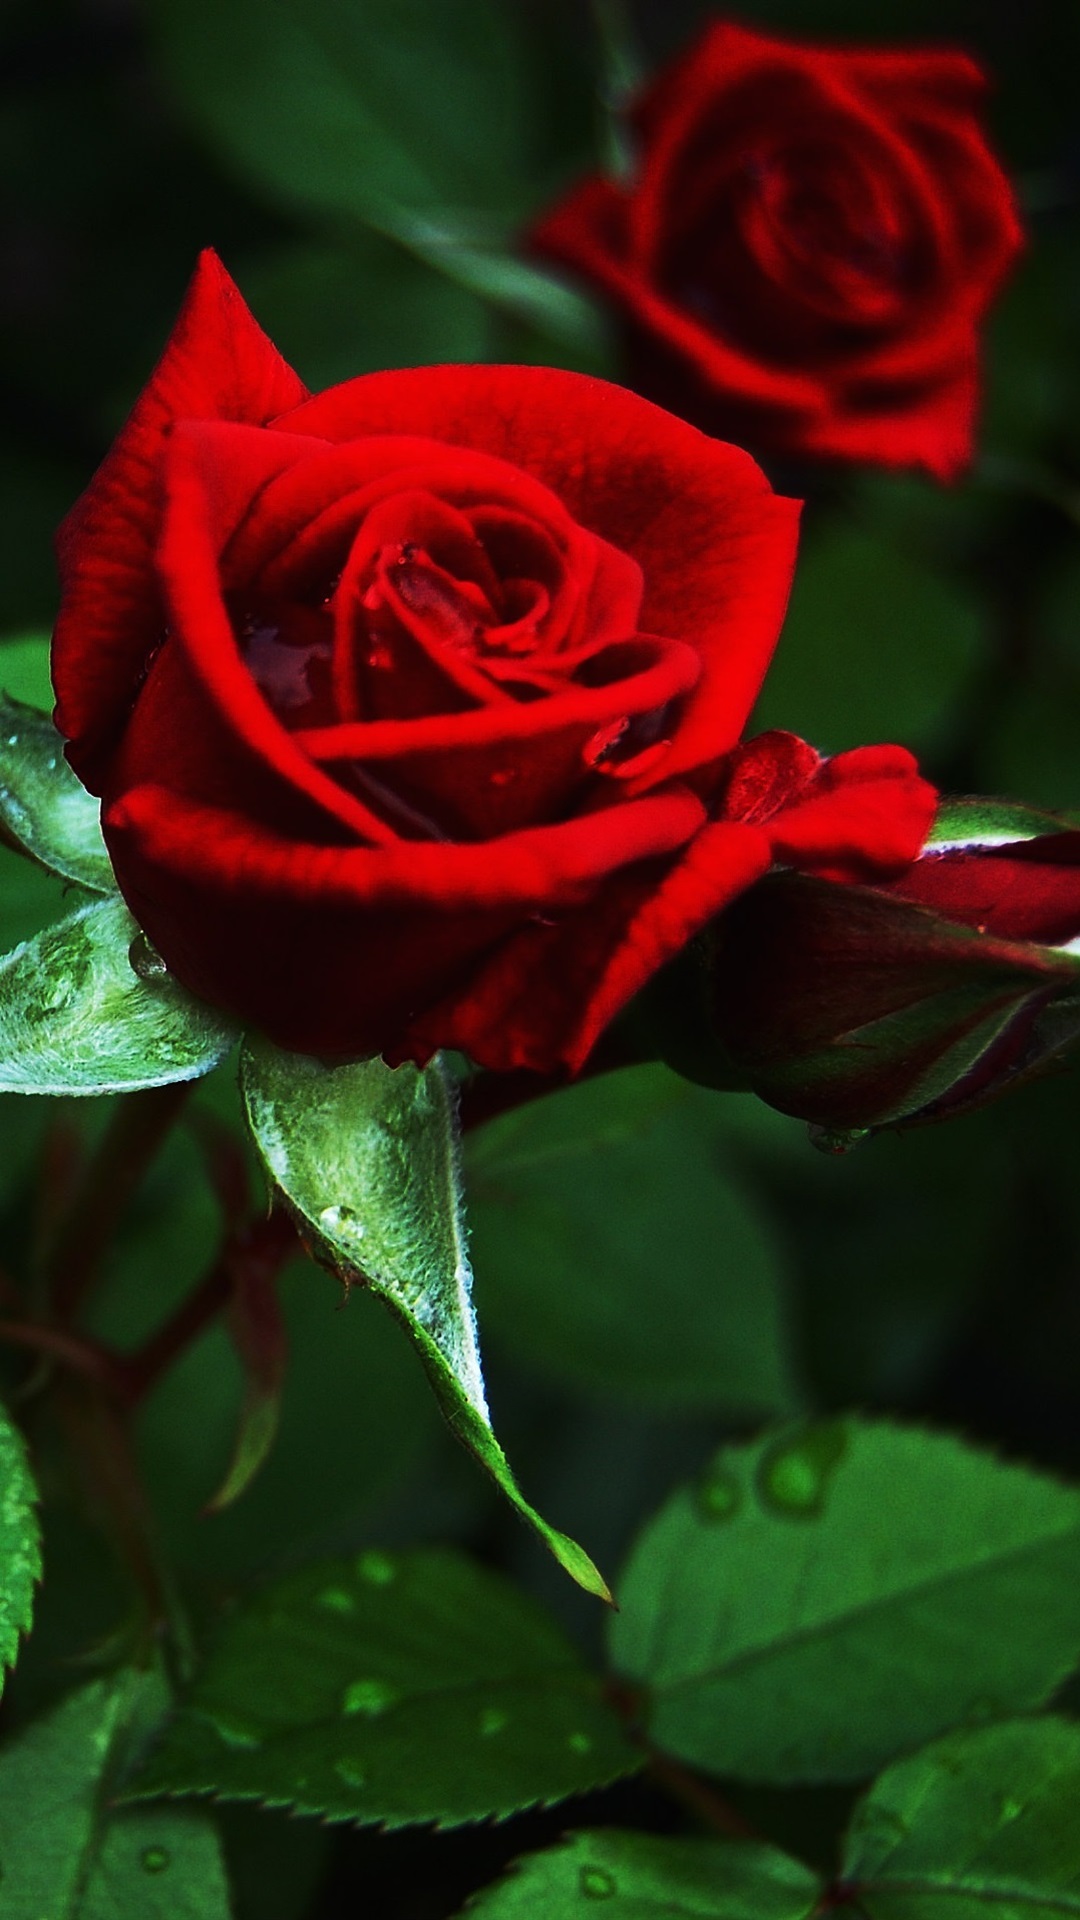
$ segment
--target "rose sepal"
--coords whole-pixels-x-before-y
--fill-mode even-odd
[[[407,1063],[392,1069],[377,1057],[336,1067],[250,1039],[241,1054],[241,1086],[249,1125],[267,1171],[313,1256],[346,1284],[362,1284],[384,1301],[412,1339],[449,1426],[579,1586],[610,1602],[610,1591],[590,1559],[574,1541],[550,1526],[524,1499],[492,1430],[484,1389],[461,1202],[455,1095],[448,1072],[438,1056],[422,1069]]]

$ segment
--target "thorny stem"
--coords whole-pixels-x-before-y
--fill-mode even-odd
[[[95,1279],[99,1263],[137,1186],[178,1117],[193,1088],[188,1081],[126,1094],[110,1118],[100,1142],[84,1168],[45,1261],[47,1292],[60,1319],[72,1318]]]

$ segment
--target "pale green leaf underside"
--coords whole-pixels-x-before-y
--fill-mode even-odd
[[[927,838],[927,846],[938,852],[966,848],[981,850],[1031,840],[1065,831],[1069,823],[1065,818],[1009,800],[977,797],[945,798],[940,801],[935,820]]]
[[[125,1673],[111,1680],[99,1680],[71,1696],[0,1751],[0,1908],[6,1920],[229,1920],[229,1897],[219,1845],[211,1820],[197,1810],[168,1807],[112,1811],[108,1804],[134,1724],[157,1699],[157,1682],[145,1675]]]
[[[642,1534],[620,1583],[621,1614],[612,1621],[612,1655],[618,1671],[652,1692],[647,1717],[652,1739],[697,1765],[754,1780],[788,1781],[855,1778],[971,1716],[1020,1710],[1042,1702],[1080,1655],[1080,1494],[943,1435],[850,1419],[724,1450],[698,1488],[681,1491]]]
[[[1049,1717],[1015,1720],[955,1733],[887,1769],[856,1809],[845,1847],[842,1874],[854,1884],[859,1911],[877,1920],[1047,1920],[1080,1912],[1080,1725]]]
[[[135,1783],[135,1794],[204,1794],[289,1807],[298,1812],[357,1822],[460,1824],[588,1790],[637,1769],[641,1759],[601,1697],[599,1685],[545,1613],[508,1583],[450,1551],[424,1550],[395,1556],[375,1551],[305,1569],[270,1586],[228,1620],[191,1693]]]
[[[146,979],[136,972],[130,956],[142,936],[123,903],[116,895],[90,903],[0,958],[0,1091],[56,1095],[91,1095],[156,1086],[205,1075],[225,1056],[236,1037],[223,1021],[158,968]]]
[[[330,1069],[305,1056],[282,1052],[266,1043],[250,1042],[241,1053],[241,1081],[250,1126],[271,1176],[297,1216],[317,1258],[336,1273],[369,1286],[393,1311],[414,1341],[448,1423],[579,1584],[607,1598],[607,1587],[581,1548],[551,1527],[524,1500],[491,1429],[484,1392],[461,1208],[452,1086],[438,1060],[421,1070],[408,1063],[391,1070],[379,1058]]]
[[[21,1437],[4,1412],[0,1411],[0,1687],[4,1671],[15,1662],[21,1636],[30,1629],[35,1585],[41,1574],[40,1538],[36,1510],[36,1490]]]
[[[660,1838],[645,1834],[607,1829],[578,1832],[560,1846],[519,1860],[504,1880],[478,1894],[464,1911],[490,1920],[579,1920],[599,1901],[605,1920],[801,1920],[813,1911],[822,1889],[820,1878],[799,1862],[767,1845],[734,1841]]]
[[[64,759],[63,743],[49,715],[0,694],[0,828],[41,865],[91,891],[106,894],[115,892],[115,877],[101,833],[99,803],[83,787]]]

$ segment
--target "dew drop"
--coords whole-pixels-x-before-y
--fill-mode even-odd
[[[781,1438],[766,1449],[758,1466],[757,1487],[763,1503],[785,1517],[812,1519],[824,1511],[830,1480],[847,1450],[847,1433],[842,1421],[811,1425]]]
[[[358,1762],[349,1758],[344,1758],[334,1763],[334,1771],[344,1784],[353,1788],[363,1788],[366,1784],[366,1774]]]
[[[166,1870],[171,1863],[171,1856],[166,1848],[159,1846],[150,1846],[143,1851],[141,1857],[141,1865],[144,1871],[150,1874],[157,1874]]]
[[[250,1727],[242,1723],[214,1716],[212,1720],[213,1728],[223,1743],[232,1748],[249,1750],[261,1746],[261,1735]]]
[[[396,1578],[396,1566],[392,1559],[384,1553],[377,1550],[369,1550],[360,1555],[356,1564],[356,1569],[360,1578],[374,1585],[383,1586],[390,1584]]]
[[[353,1239],[364,1238],[365,1228],[349,1207],[332,1203],[322,1208],[319,1214],[319,1223],[329,1232],[342,1233]]]
[[[809,1142],[816,1150],[831,1157],[841,1157],[847,1154],[861,1141],[869,1136],[871,1130],[867,1128],[833,1128],[812,1123],[807,1128]]]
[[[630,724],[629,717],[623,717],[597,730],[587,741],[582,750],[582,757],[587,767],[593,770],[604,767],[604,763],[612,759],[620,743],[628,731]]]
[[[342,1711],[347,1715],[360,1714],[375,1717],[394,1705],[399,1698],[399,1690],[390,1684],[377,1678],[365,1678],[353,1682],[346,1688],[342,1697]]]
[[[696,1503],[701,1517],[713,1524],[732,1520],[742,1504],[742,1490],[738,1481],[730,1469],[721,1462],[716,1462],[705,1470],[699,1479],[696,1491]]]
[[[355,1609],[355,1600],[353,1595],[343,1588],[337,1587],[328,1587],[318,1594],[318,1605],[328,1611],[344,1614],[352,1613]]]
[[[509,1716],[504,1710],[497,1708],[487,1708],[481,1713],[479,1723],[479,1731],[482,1736],[489,1737],[497,1734],[503,1731],[509,1723]]]
[[[505,788],[515,782],[518,777],[518,769],[511,767],[493,770],[489,776],[489,781],[492,786],[499,789]]]
[[[151,944],[144,933],[140,931],[135,936],[129,946],[128,953],[129,964],[138,978],[145,981],[162,979],[167,976],[168,970],[164,960]]]
[[[617,1891],[617,1884],[613,1875],[603,1868],[591,1865],[581,1867],[579,1874],[579,1889],[586,1898],[595,1899],[606,1899],[614,1896]]]
[[[592,1738],[583,1732],[576,1730],[568,1735],[567,1744],[570,1751],[577,1755],[584,1756],[592,1751],[593,1743]]]

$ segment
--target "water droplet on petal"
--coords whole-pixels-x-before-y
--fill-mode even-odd
[[[318,1604],[327,1610],[341,1614],[353,1613],[356,1604],[354,1596],[345,1589],[337,1587],[331,1587],[323,1590],[318,1596]]]
[[[602,769],[603,763],[610,759],[628,731],[630,724],[629,718],[624,716],[597,730],[588,740],[582,750],[582,757],[587,767],[594,770]]]
[[[479,1731],[482,1736],[489,1737],[502,1732],[509,1723],[509,1716],[504,1710],[497,1708],[487,1708],[482,1711],[479,1722]]]
[[[357,1574],[364,1580],[374,1585],[381,1586],[390,1584],[396,1578],[396,1567],[394,1561],[385,1553],[375,1550],[368,1550],[359,1556],[356,1565]]]
[[[159,1846],[150,1846],[143,1850],[141,1857],[141,1865],[144,1871],[151,1874],[157,1874],[167,1869],[171,1862],[171,1856],[166,1848]]]
[[[581,1868],[579,1874],[579,1885],[581,1893],[587,1898],[596,1899],[606,1899],[614,1896],[617,1891],[617,1884],[613,1875],[605,1869],[587,1864]]]
[[[356,1761],[349,1758],[345,1758],[335,1762],[334,1771],[345,1785],[354,1788],[363,1788],[366,1784],[366,1775],[362,1766]]]
[[[374,1717],[380,1714],[396,1703],[400,1696],[399,1690],[392,1685],[378,1678],[365,1678],[355,1681],[347,1686],[342,1697],[342,1711],[347,1715],[359,1714]]]
[[[758,1466],[757,1487],[763,1503],[785,1517],[812,1519],[824,1511],[830,1482],[847,1449],[847,1432],[842,1422],[828,1422],[809,1426],[778,1440],[766,1449]]]
[[[853,1128],[849,1129],[833,1128],[811,1123],[808,1127],[808,1138],[811,1145],[818,1151],[830,1156],[839,1157],[847,1154],[862,1140],[868,1137],[871,1130],[867,1128]]]
[[[705,1470],[699,1479],[696,1491],[696,1502],[701,1517],[712,1523],[722,1523],[733,1518],[742,1504],[742,1489],[736,1477],[724,1463],[716,1462]]]
[[[151,944],[143,932],[139,931],[132,940],[128,952],[129,965],[138,978],[145,981],[158,980],[167,977],[168,969],[162,957]]]
[[[490,785],[500,789],[510,786],[519,776],[516,768],[508,767],[495,770],[489,774]]]

